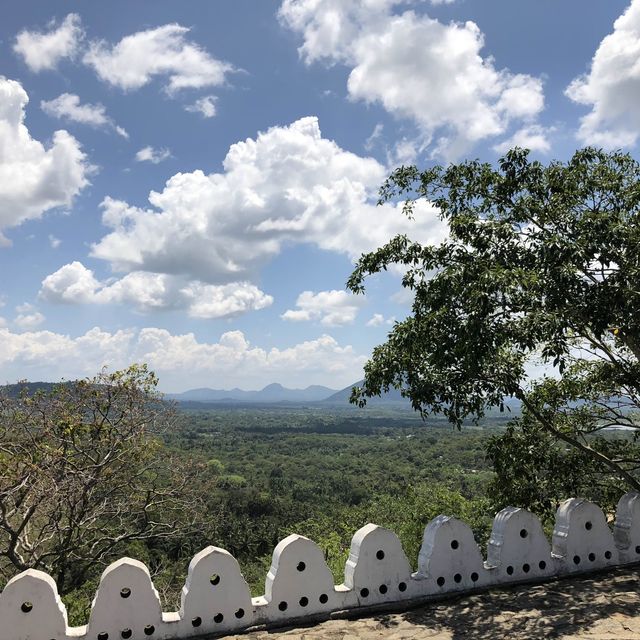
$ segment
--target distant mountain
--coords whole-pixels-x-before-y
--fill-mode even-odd
[[[375,397],[367,399],[367,405],[394,404],[403,404],[409,407],[411,402],[402,396],[400,390],[391,388],[388,393],[384,394],[380,397]],[[361,386],[365,380],[360,380],[322,400],[323,404],[343,405],[349,403],[352,387]]]
[[[396,407],[411,408],[410,400],[402,396],[400,390],[391,388],[388,393],[378,397],[367,398],[367,406],[371,406],[392,405]],[[323,400],[321,404],[332,405],[348,405],[352,387],[361,386],[365,380],[360,380],[339,391]],[[488,410],[487,416],[506,415],[516,416],[520,414],[521,410],[521,402],[514,398],[506,398],[504,402],[505,408],[505,413],[501,413],[497,407]]]
[[[0,386],[0,392],[9,397],[16,398],[20,396],[20,394],[26,392],[28,395],[32,395],[39,391],[46,393],[50,393],[55,387],[60,386],[61,383],[42,382],[20,382],[22,383],[11,384]]]
[[[247,391],[236,388],[229,390],[221,390],[206,388],[195,389],[176,394],[166,394],[167,398],[179,401],[199,402],[203,403],[220,402],[265,403],[290,402],[315,402],[323,400],[336,392],[336,390],[319,385],[312,385],[303,389],[288,389],[277,383],[272,383],[260,390],[254,391]]]

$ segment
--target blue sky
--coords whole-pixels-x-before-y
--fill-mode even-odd
[[[400,232],[425,242],[437,242],[447,234],[434,209],[425,202],[412,223],[394,206],[375,207],[378,186],[396,165],[415,162],[421,167],[473,157],[494,162],[510,145],[528,146],[540,160],[567,159],[575,149],[588,144],[636,152],[640,125],[640,0],[300,0],[168,1],[85,3],[46,0],[3,4],[0,17],[0,381],[72,378],[145,361],[158,373],[163,391],[178,391],[199,386],[257,388],[274,381],[296,388],[319,383],[338,389],[358,379],[367,356],[409,308],[394,272],[370,281],[366,296],[354,298],[343,289],[355,259]]]

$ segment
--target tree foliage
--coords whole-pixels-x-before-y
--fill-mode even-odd
[[[88,576],[132,541],[182,535],[188,522],[184,517],[184,481],[163,451],[158,436],[173,425],[173,412],[155,393],[156,377],[144,367],[133,366],[125,371],[101,374],[92,379],[59,385],[52,392],[0,397],[0,574],[7,578],[19,570],[34,568],[46,571],[55,577],[62,594],[82,585]]]
[[[527,150],[513,149],[500,160],[498,167],[475,161],[420,171],[415,167],[400,167],[382,186],[380,203],[403,197],[405,213],[412,217],[417,199],[427,199],[438,208],[451,233],[440,245],[423,245],[399,235],[379,249],[361,257],[346,285],[353,293],[363,292],[365,278],[397,264],[404,269],[403,286],[413,292],[412,314],[394,326],[385,343],[376,347],[366,367],[363,386],[353,390],[352,402],[360,404],[391,387],[401,389],[418,411],[444,413],[458,428],[465,419],[482,417],[490,406],[502,408],[509,397],[521,401],[527,426],[543,430],[537,446],[561,442],[590,464],[590,470],[605,470],[617,485],[640,490],[639,461],[633,438],[611,444],[611,438],[600,437],[605,427],[622,425],[637,435],[640,404],[640,166],[631,156],[588,148],[577,152],[570,161],[545,164],[530,160]],[[535,360],[555,369],[541,380],[531,381],[528,374]]]

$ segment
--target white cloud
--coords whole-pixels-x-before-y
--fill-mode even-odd
[[[303,291],[298,297],[296,303],[297,309],[291,309],[284,312],[281,317],[286,320],[297,322],[302,321],[319,320],[324,326],[340,326],[353,323],[359,309],[364,305],[364,298],[360,296],[354,296],[342,290],[332,290],[315,293],[310,291]]]
[[[390,300],[395,303],[404,306],[412,306],[415,296],[415,292],[408,288],[403,287],[398,291],[391,296]]]
[[[524,127],[516,132],[508,139],[498,144],[493,146],[493,149],[500,153],[505,153],[509,150],[515,147],[527,148],[533,151],[544,153],[548,153],[551,149],[550,135],[555,132],[555,128],[551,127],[544,127],[540,125],[531,125]]]
[[[213,118],[216,114],[216,97],[209,95],[200,98],[190,105],[185,106],[186,111],[195,113],[199,113],[205,118]]]
[[[577,135],[579,140],[584,143],[609,148],[632,146],[636,144],[640,129],[640,62],[640,0],[633,0],[626,11],[614,23],[613,32],[603,39],[594,55],[589,72],[575,79],[567,88],[565,93],[574,102],[592,107],[591,112],[582,118]]]
[[[24,314],[29,313],[36,310],[36,308],[30,303],[26,302],[22,304],[15,307],[16,312],[20,314]]]
[[[213,318],[233,316],[250,311],[263,309],[271,305],[273,301],[273,297],[264,293],[254,285],[246,282],[232,283],[225,285],[206,285],[200,282],[193,282],[180,291],[190,302],[188,312],[190,316],[202,318]]]
[[[41,101],[40,105],[42,110],[50,116],[88,125],[99,128],[104,127],[111,128],[123,137],[128,138],[128,134],[123,128],[116,125],[111,118],[107,116],[105,107],[100,104],[80,104],[80,97],[74,94],[64,93],[56,98],[49,101]]]
[[[42,287],[39,295],[47,301],[61,303],[88,303],[93,301],[97,290],[100,286],[92,271],[88,269],[77,260],[72,263],[65,265],[45,278],[42,283]]]
[[[150,146],[146,146],[138,151],[135,157],[136,161],[142,162],[146,161],[154,164],[158,164],[171,156],[171,152],[167,148],[155,149]]]
[[[371,151],[374,147],[383,134],[384,126],[382,123],[377,123],[374,128],[372,132],[366,140],[364,146],[365,150]]]
[[[128,329],[110,333],[96,327],[81,336],[73,337],[45,330],[14,333],[5,328],[0,328],[0,366],[7,381],[24,378],[45,380],[72,379],[94,374],[107,364],[112,369],[122,368],[133,362],[145,362],[158,373],[163,389],[178,391],[199,386],[256,388],[274,381],[290,386],[298,386],[301,378],[308,384],[329,384],[339,387],[349,384],[361,377],[365,356],[358,355],[350,345],[342,346],[331,336],[326,335],[285,348],[266,349],[250,344],[241,331],[231,331],[223,334],[217,342],[198,342],[192,333],[174,335],[161,328]]]
[[[350,69],[348,91],[351,98],[380,104],[390,113],[416,122],[425,143],[433,142],[436,152],[449,159],[458,157],[478,141],[504,133],[512,121],[534,119],[544,107],[542,81],[538,78],[497,68],[490,57],[483,58],[484,35],[474,22],[443,24],[426,16],[407,11],[399,15],[392,12],[394,6],[404,4],[403,0],[283,0],[278,16],[285,25],[302,35],[303,43],[299,50],[307,64],[320,60],[347,65]]]
[[[92,247],[92,256],[108,261],[115,271],[145,271],[178,275],[212,284],[252,280],[260,268],[279,253],[284,244],[311,243],[323,249],[345,254],[353,258],[384,243],[397,233],[406,233],[420,242],[438,242],[446,236],[446,227],[432,207],[424,201],[417,204],[415,221],[406,220],[399,205],[376,206],[377,192],[388,170],[373,158],[363,158],[340,148],[335,142],[322,138],[316,117],[307,117],[285,127],[275,127],[251,139],[232,145],[223,163],[224,172],[205,175],[200,169],[190,173],[179,173],[170,178],[162,192],[151,192],[149,198],[152,208],[142,209],[108,197],[103,202],[103,223],[112,230]]]
[[[70,206],[74,197],[88,183],[87,176],[92,168],[88,163],[78,141],[65,130],[56,131],[53,135],[52,143],[48,149],[32,137],[24,124],[25,108],[28,102],[28,96],[19,82],[0,76],[0,244],[8,242],[1,233],[3,229],[16,226],[27,220],[40,218],[44,212],[57,206]]]
[[[60,245],[61,244],[61,240],[50,233],[48,237],[50,245],[53,249],[57,249]]]
[[[378,313],[374,313],[372,317],[367,321],[366,326],[371,327],[378,327],[384,325],[393,325],[396,320],[394,316],[386,318],[382,314]]]
[[[42,324],[45,320],[45,316],[41,313],[32,305],[28,303],[25,303],[16,307],[16,311],[18,314],[14,319],[13,323],[21,329],[26,330],[33,329]]]
[[[224,83],[226,74],[234,70],[228,63],[215,59],[205,50],[185,37],[190,29],[177,24],[168,24],[156,28],[138,32],[125,37],[112,47],[104,41],[92,42],[83,58],[84,63],[92,67],[101,79],[124,90],[137,89],[147,84],[156,76],[168,77],[168,84],[164,87],[169,94],[185,88],[198,88],[219,86]]]
[[[208,285],[198,281],[187,282],[184,278],[156,273],[132,272],[119,279],[101,282],[97,279],[92,271],[76,260],[43,279],[40,295],[42,299],[55,303],[80,304],[125,304],[143,312],[165,309],[186,309],[190,316],[209,319],[235,316],[250,311],[263,309],[272,304],[273,298],[248,282],[238,282],[220,286]]]
[[[63,58],[74,57],[78,50],[80,42],[83,37],[80,18],[77,14],[72,13],[67,15],[59,27],[55,29],[55,23],[50,23],[51,30],[46,33],[24,30],[17,35],[13,50],[21,56],[29,68],[35,72],[54,69]]]

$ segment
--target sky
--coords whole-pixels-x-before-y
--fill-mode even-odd
[[[0,381],[75,379],[145,361],[159,376],[162,391],[178,392],[197,387],[258,389],[274,381],[295,389],[318,383],[338,390],[360,379],[364,362],[393,326],[410,312],[411,296],[401,288],[399,272],[391,272],[369,279],[365,296],[352,296],[344,286],[357,258],[402,232],[424,243],[439,243],[448,233],[436,210],[425,201],[408,221],[397,204],[376,205],[379,186],[396,166],[415,163],[421,168],[474,158],[494,163],[511,146],[526,146],[539,161],[567,160],[577,148],[589,145],[638,153],[640,118],[640,0],[228,0],[75,2],[56,0],[33,0],[1,4],[0,8]]]

